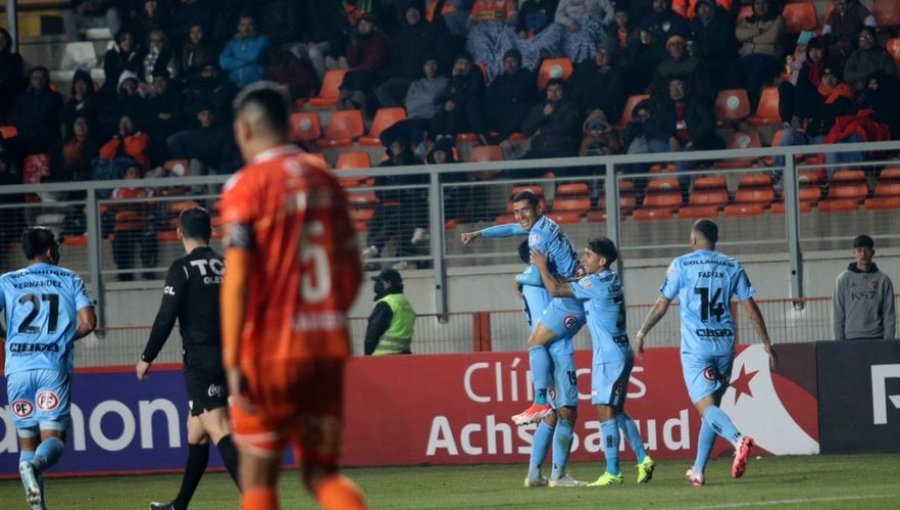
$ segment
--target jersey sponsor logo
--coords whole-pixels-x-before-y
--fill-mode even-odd
[[[59,352],[59,345],[54,343],[52,344],[26,343],[11,343],[8,350],[12,353],[31,353],[54,352]]]
[[[532,234],[529,238],[529,244],[530,246],[539,244],[541,240],[541,236],[538,234]]]
[[[703,370],[703,375],[706,380],[711,381],[716,381],[719,379],[719,375],[718,371],[716,367],[711,365],[707,365]]]
[[[37,395],[36,401],[38,409],[45,411],[55,410],[59,406],[60,400],[59,396],[54,392],[50,390],[46,390]]]
[[[586,289],[589,289],[593,287],[593,282],[591,278],[590,277],[587,277],[583,278],[578,282],[580,286]]]
[[[732,330],[727,328],[718,329],[704,328],[700,328],[695,330],[696,336],[700,338],[723,338],[732,337],[734,334]]]
[[[32,415],[34,408],[33,404],[31,402],[24,400],[17,400],[12,402],[11,407],[14,414],[19,418],[26,418]]]
[[[579,323],[579,319],[575,316],[569,315],[563,319],[563,324],[566,329],[573,329],[577,327]]]
[[[214,398],[220,398],[225,396],[227,392],[225,386],[220,384],[211,384],[208,388],[207,393],[209,397]]]

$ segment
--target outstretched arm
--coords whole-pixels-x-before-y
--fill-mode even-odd
[[[742,302],[745,312],[748,315],[748,319],[762,342],[764,348],[769,357],[770,366],[773,370],[777,368],[777,356],[772,346],[764,319],[755,301],[752,297]]]
[[[513,223],[492,226],[491,227],[478,231],[461,234],[461,241],[465,247],[479,237],[490,238],[512,237],[518,235],[527,235],[528,233],[519,224]]]

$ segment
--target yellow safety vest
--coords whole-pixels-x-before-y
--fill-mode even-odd
[[[403,293],[387,294],[376,302],[385,302],[392,310],[392,317],[389,327],[382,335],[373,354],[374,356],[399,354],[410,351],[411,340],[413,335],[416,315],[414,310]]]

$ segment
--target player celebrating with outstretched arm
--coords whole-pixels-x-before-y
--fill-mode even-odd
[[[182,211],[177,232],[187,255],[175,260],[170,267],[166,277],[162,300],[146,346],[136,367],[137,379],[147,380],[151,365],[165,344],[177,320],[183,340],[183,371],[189,399],[190,415],[187,422],[188,442],[188,458],[179,492],[174,500],[168,503],[151,503],[150,510],[183,510],[187,508],[208,464],[210,438],[216,444],[229,474],[237,484],[237,452],[231,437],[231,427],[227,410],[228,394],[222,362],[219,303],[219,291],[224,271],[223,257],[208,245],[212,234],[210,214],[203,208],[196,207]]]
[[[43,227],[29,227],[22,235],[22,248],[29,263],[27,267],[0,276],[0,311],[5,312],[6,333],[5,338],[5,370],[9,403],[20,446],[19,470],[28,503],[33,510],[44,510],[43,473],[58,462],[62,455],[70,418],[71,383],[74,369],[74,341],[91,333],[96,328],[96,318],[92,301],[86,291],[82,280],[75,272],[57,266],[60,257],[59,246],[51,229]]]
[[[290,105],[285,91],[275,83],[261,82],[245,88],[235,100],[234,137],[247,165],[228,182],[219,206],[228,229],[225,256],[227,270],[221,292],[221,308],[224,364],[232,401],[231,411],[240,457],[240,477],[244,510],[278,510],[276,486],[284,448],[293,445],[305,485],[325,510],[356,510],[366,508],[361,491],[353,482],[337,473],[343,415],[343,377],[345,360],[350,356],[350,335],[346,317],[363,279],[345,192],[335,177],[328,173],[323,162],[289,144]]]
[[[771,367],[776,369],[777,357],[771,344],[763,317],[753,298],[755,292],[740,262],[715,250],[718,234],[718,226],[710,219],[701,219],[693,224],[690,240],[694,252],[675,258],[669,267],[658,298],[635,337],[635,349],[642,353],[645,336],[665,314],[672,300],[678,296],[681,327],[681,359],[685,381],[691,400],[702,417],[695,465],[685,473],[695,488],[705,484],[704,471],[717,433],[735,447],[735,456],[732,468],[732,478],[740,478],[745,472],[751,449],[754,445],[753,439],[740,433],[719,405],[722,397],[729,384],[734,355],[736,326],[733,320],[730,303],[734,295],[741,302],[769,357]]]
[[[606,486],[622,484],[624,478],[620,471],[618,457],[621,429],[638,460],[638,483],[645,483],[651,480],[656,463],[646,454],[642,438],[632,418],[624,411],[624,407],[630,375],[634,364],[634,358],[626,330],[626,312],[622,284],[617,274],[609,268],[618,256],[618,251],[613,242],[607,238],[597,238],[588,242],[581,256],[580,263],[586,275],[576,282],[570,282],[553,275],[548,268],[546,256],[537,251],[532,252],[532,262],[540,272],[544,285],[551,296],[560,297],[573,297],[583,304],[592,341],[592,354],[591,399],[598,411],[601,428],[602,440],[607,463],[605,472],[588,486]]]
[[[515,423],[521,425],[538,422],[554,411],[546,398],[552,361],[546,345],[567,335],[574,336],[584,324],[584,309],[578,301],[570,298],[553,298],[544,310],[532,312],[543,314],[528,339],[529,362],[535,393],[534,402],[528,409],[512,418]],[[508,237],[527,234],[530,249],[547,253],[552,265],[560,276],[567,278],[575,275],[577,267],[577,256],[573,247],[560,228],[554,221],[543,215],[539,200],[531,191],[524,191],[511,198],[516,223],[495,226],[479,231],[461,234],[461,241],[465,247],[478,237]]]

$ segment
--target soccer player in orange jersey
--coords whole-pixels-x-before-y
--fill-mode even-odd
[[[318,158],[302,153],[288,142],[290,107],[286,96],[275,84],[262,83],[246,88],[235,101],[235,139],[247,165],[227,183],[219,208],[228,230],[225,254],[227,271],[221,292],[221,306],[224,364],[231,394],[235,439],[239,447],[242,500],[244,510],[268,510],[280,508],[275,488],[284,448],[293,445],[305,485],[325,509],[361,509],[366,507],[360,488],[337,472],[342,420],[343,370],[350,346],[346,314],[357,294],[362,275],[345,193]]]

